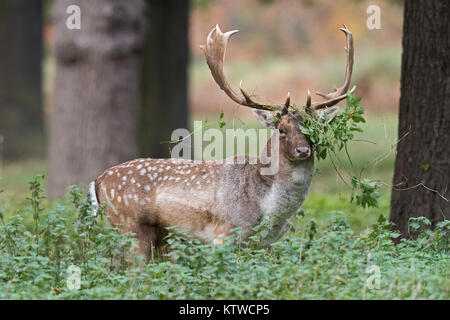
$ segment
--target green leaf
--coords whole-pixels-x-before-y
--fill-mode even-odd
[[[219,117],[219,119],[218,124],[219,122],[219,127],[222,128],[226,126],[226,122],[224,121],[223,120],[224,116],[224,112],[222,110]]]

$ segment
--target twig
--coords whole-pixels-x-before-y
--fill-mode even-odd
[[[431,188],[427,186],[422,182],[419,183],[413,186],[405,188],[398,188],[394,186],[396,185],[391,185],[380,181],[380,183],[381,183],[397,191],[405,191],[413,189],[421,186],[429,191],[436,193],[440,197],[445,201],[448,202],[450,202],[446,197],[437,190]],[[397,184],[398,185],[402,183]],[[446,188],[447,190],[447,187]]]

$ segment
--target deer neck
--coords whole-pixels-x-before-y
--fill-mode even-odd
[[[259,175],[261,180],[265,181],[267,187],[261,199],[261,209],[265,215],[270,214],[273,225],[272,229],[273,239],[269,239],[270,242],[276,241],[285,231],[283,232],[287,220],[299,209],[309,192],[314,168],[314,157],[312,156],[305,160],[293,162],[288,159],[282,152],[278,152],[278,169],[274,175],[261,175],[261,169],[265,165],[260,165]],[[262,159],[267,156],[270,156],[272,148],[271,149],[273,136],[268,142],[260,157]]]

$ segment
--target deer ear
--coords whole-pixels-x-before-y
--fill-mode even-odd
[[[317,111],[317,116],[318,114],[319,119],[324,119],[326,116],[327,120],[327,124],[328,123],[339,113],[339,107],[335,106],[336,107],[325,108],[327,109],[322,109]]]
[[[252,111],[255,116],[260,123],[265,126],[269,128],[275,129],[276,128],[276,124],[274,123],[273,118],[274,116],[272,112],[258,109],[252,109]]]

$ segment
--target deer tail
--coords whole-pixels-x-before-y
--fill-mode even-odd
[[[96,189],[95,185],[95,181],[91,181],[89,185],[89,192],[88,194],[90,198],[91,204],[91,206],[93,210],[93,215],[96,216],[97,216],[97,212],[99,205],[97,197]]]

